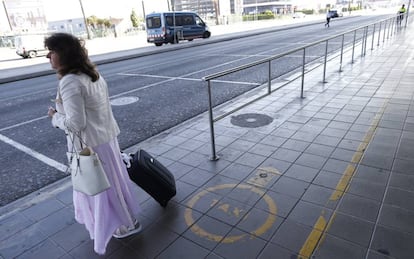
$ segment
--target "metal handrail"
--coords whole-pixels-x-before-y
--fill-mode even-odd
[[[248,68],[268,62],[293,53],[301,50],[304,48],[312,47],[321,43],[338,37],[361,29],[374,24],[381,23],[388,20],[393,18],[392,16],[391,18],[387,18],[382,20],[381,21],[358,27],[356,29],[352,29],[339,34],[322,39],[312,43],[310,43],[304,46],[298,47],[292,50],[287,51],[279,54],[256,61],[243,65],[233,68],[219,72],[209,75],[206,76],[202,78],[205,81],[211,80],[225,75],[240,71],[241,70]]]
[[[346,34],[354,33],[354,37],[352,45],[352,56],[351,63],[354,62],[355,42],[361,43],[361,58],[366,54],[366,49],[369,33],[369,27],[373,25],[371,50],[373,50],[376,24],[379,24],[378,35],[378,47],[380,43],[382,24],[384,22],[383,44],[385,39],[396,33],[396,28],[398,25],[396,21],[396,15],[382,20],[355,28],[333,36],[327,37],[312,43],[307,44],[279,54],[229,69],[206,76],[201,79],[207,81],[208,91],[209,116],[212,152],[211,160],[218,160],[219,158],[216,153],[215,147],[214,122],[224,118],[233,113],[268,95],[277,90],[290,83],[289,81],[275,89],[271,90],[271,61],[284,57],[296,52],[303,51],[302,64],[301,68],[302,68],[301,98],[304,98],[304,80],[306,61],[306,49],[325,42],[325,51],[323,65],[324,66],[322,83],[326,83],[325,79],[326,73],[326,63],[332,59],[328,59],[328,41],[342,36],[342,42],[340,56],[340,63],[339,72],[343,71],[342,70],[344,47],[344,38]],[[226,113],[214,118],[213,113],[211,86],[211,81],[217,78],[247,69],[256,66],[261,65],[269,62],[268,82],[267,80],[268,89],[267,93],[261,95],[241,105]],[[363,29],[362,38],[356,41],[356,31]],[[387,27],[388,22],[390,22],[388,28]],[[321,57],[316,60],[320,60],[322,56]],[[295,81],[299,76],[294,79]],[[409,18],[407,14],[407,20]]]

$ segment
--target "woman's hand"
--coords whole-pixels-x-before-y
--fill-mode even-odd
[[[48,111],[48,115],[51,119],[57,111],[55,108],[51,107],[49,107]]]

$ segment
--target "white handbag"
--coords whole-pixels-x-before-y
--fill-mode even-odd
[[[93,150],[89,147],[85,147],[81,152],[69,152],[68,156],[70,157],[69,163],[70,169],[73,188],[75,190],[83,193],[87,195],[93,196],[102,192],[110,188],[110,184],[106,174],[102,166],[102,163],[97,153],[93,152]],[[74,151],[75,148],[71,149]]]

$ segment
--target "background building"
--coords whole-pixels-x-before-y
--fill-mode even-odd
[[[27,32],[46,31],[47,29],[47,22],[43,4],[42,0],[3,0],[3,6],[6,11],[7,9],[7,19],[9,26],[10,31],[21,33]]]
[[[282,14],[291,13],[292,11],[292,1],[290,0],[275,0],[271,1],[267,0],[244,0],[243,3],[243,13],[246,14],[255,14],[262,13],[268,10],[269,10],[276,14]]]
[[[86,34],[86,30],[83,18],[73,18],[75,19],[64,20],[52,21],[48,23],[48,31],[51,32],[61,32],[70,33],[74,35],[84,35]]]
[[[205,17],[215,17],[217,13],[218,16],[228,15],[255,14],[264,12],[269,10],[277,14],[289,13],[292,8],[292,0],[223,0],[172,0],[172,4],[176,11],[193,11],[197,12],[200,16]]]

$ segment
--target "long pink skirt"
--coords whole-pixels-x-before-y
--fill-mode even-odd
[[[75,218],[80,224],[84,224],[89,233],[90,238],[94,240],[94,249],[97,254],[105,254],[107,245],[116,229],[122,225],[127,226],[134,226],[134,220],[139,213],[140,209],[134,189],[134,183],[130,180],[124,163],[122,159],[118,142],[116,138],[109,142],[92,148],[98,155],[102,162],[103,166],[111,185],[109,189],[94,196],[89,196],[73,190],[73,201],[75,212]]]

